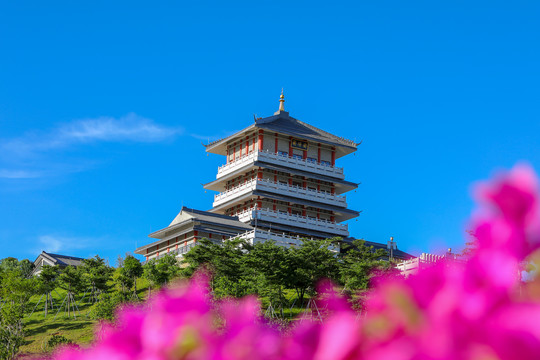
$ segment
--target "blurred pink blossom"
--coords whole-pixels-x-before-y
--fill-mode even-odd
[[[66,349],[56,355],[56,359],[156,359],[214,359],[218,360],[255,359],[309,359],[318,360],[375,359],[379,360],[432,359],[540,359],[540,298],[529,296],[538,284],[524,285],[520,283],[520,265],[540,244],[539,196],[536,176],[530,168],[521,165],[478,188],[476,194],[482,206],[480,213],[474,220],[474,233],[478,241],[478,248],[465,263],[442,262],[406,279],[385,279],[373,289],[367,301],[367,311],[360,316],[334,290],[329,282],[321,284],[318,301],[325,310],[323,323],[307,319],[299,320],[284,334],[268,325],[261,317],[259,302],[253,297],[224,301],[213,307],[207,289],[208,280],[201,273],[187,283],[163,291],[144,307],[129,307],[119,311],[117,323],[104,325],[100,340],[87,350]]]

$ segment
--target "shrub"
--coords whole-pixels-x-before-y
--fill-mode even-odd
[[[47,342],[47,347],[49,350],[53,350],[60,346],[69,345],[70,345],[74,344],[72,340],[68,339],[65,336],[61,335],[55,334],[51,336]]]
[[[93,305],[89,313],[89,318],[96,320],[107,320],[112,321],[115,317],[115,313],[116,309],[123,301],[121,294],[118,293],[111,296],[107,294],[102,295],[101,300]]]

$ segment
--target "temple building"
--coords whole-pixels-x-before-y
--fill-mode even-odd
[[[360,212],[348,208],[346,193],[357,188],[358,184],[345,179],[344,169],[336,165],[337,160],[356,151],[359,143],[334,135],[294,118],[284,108],[284,97],[282,92],[280,99],[279,109],[273,116],[255,119],[253,124],[230,136],[205,145],[207,152],[223,156],[225,161],[217,170],[216,179],[203,185],[205,189],[216,191],[212,209],[205,211],[183,208],[169,226],[148,236],[157,240],[148,245],[137,248],[135,253],[145,256],[147,260],[172,252],[181,256],[203,238],[215,241],[222,241],[239,236],[253,243],[271,240],[282,246],[298,246],[303,238],[322,239],[339,237],[347,241],[351,239],[346,221],[358,216]]]
[[[56,254],[48,253],[43,250],[38,256],[34,262],[34,268],[32,272],[33,277],[41,273],[43,266],[47,265],[52,266],[59,266],[60,268],[64,268],[68,266],[72,266],[76,267],[82,265],[84,259],[82,258],[72,256]]]

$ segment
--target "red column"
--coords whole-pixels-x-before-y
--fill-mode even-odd
[[[319,164],[321,161],[321,153],[320,142],[318,145],[318,156],[317,160]]]
[[[277,155],[278,151],[278,133],[275,133],[275,152]]]
[[[303,158],[304,160],[307,159],[307,152],[305,149],[303,152]]]
[[[335,217],[333,216],[334,215],[330,216],[330,221],[333,222],[335,221]]]
[[[246,156],[249,152],[249,138],[250,137],[246,136]]]
[[[305,177],[304,176],[303,184],[303,188],[306,189],[307,187],[307,181]]]
[[[273,209],[275,212],[277,208],[276,204],[276,200],[273,200]]]
[[[257,201],[257,205],[258,209],[262,209],[262,201]]]
[[[240,141],[239,148],[239,158],[243,157],[242,156],[242,149],[243,145],[242,141]]]
[[[196,229],[194,232],[194,243],[196,243],[198,234],[198,232]]]
[[[258,179],[262,179],[263,177],[262,169],[261,171],[259,168],[257,176]]]
[[[274,182],[278,183],[277,182],[277,170],[275,170],[274,173],[275,173],[274,178]]]
[[[334,166],[335,166],[335,148],[332,148],[331,157],[331,165]]]
[[[288,213],[291,214],[292,213],[292,209],[290,205],[290,202],[288,208]]]
[[[292,177],[289,177],[288,182],[289,185],[292,186]]]
[[[293,153],[292,142],[292,137],[289,137],[289,157],[292,157]]]
[[[302,216],[304,216],[305,217],[307,213],[305,207],[302,211]]]
[[[236,150],[235,152],[236,148],[236,143],[234,143],[233,146],[233,161],[235,161],[235,156]]]
[[[317,187],[317,191],[320,191],[320,180],[317,180],[317,184],[318,182]]]
[[[226,164],[227,163],[229,163],[229,148],[227,148]]]
[[[263,130],[259,130],[258,140],[259,150],[260,151],[264,150],[263,149],[263,142],[264,138],[263,134]]]
[[[317,219],[320,219],[320,214],[319,210],[317,210],[317,214],[316,215]]]

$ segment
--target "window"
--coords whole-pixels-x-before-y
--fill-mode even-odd
[[[288,153],[283,151],[278,151],[278,155],[286,157],[288,157]]]
[[[317,159],[316,158],[308,157],[307,160],[308,162],[317,163]]]
[[[321,164],[327,166],[331,166],[331,163],[328,161],[321,160]]]
[[[295,182],[293,181],[292,185],[298,187],[302,187],[302,183],[298,182]]]
[[[303,159],[302,155],[294,154],[291,156],[296,159]]]

